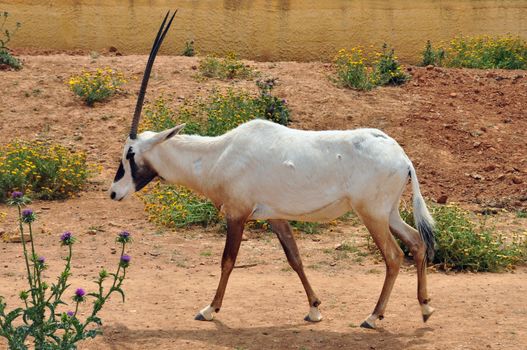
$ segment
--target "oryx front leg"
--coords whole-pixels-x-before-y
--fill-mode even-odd
[[[361,325],[361,327],[374,329],[376,327],[375,323],[377,319],[381,320],[384,318],[384,314],[392,289],[400,268],[404,255],[391,233],[389,229],[388,218],[383,219],[371,220],[363,220],[380,251],[385,261],[386,267],[386,275],[382,290],[377,303],[372,313]]]
[[[310,308],[308,315],[306,315],[304,319],[311,322],[317,322],[322,320],[322,316],[318,308],[321,302],[315,294],[305,274],[298,248],[289,224],[286,220],[269,220],[273,231],[276,233],[283,248],[290,265],[298,275],[304,287],[309,302]]]
[[[203,309],[196,315],[195,319],[205,321],[203,320],[211,321],[213,318],[215,313],[219,312],[221,307],[228,280],[234,266],[240,246],[245,222],[245,219],[227,219],[227,234],[225,246],[222,257],[221,266],[221,275],[219,284],[214,298],[211,304]]]

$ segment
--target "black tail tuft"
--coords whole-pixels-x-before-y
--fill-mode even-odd
[[[426,246],[426,256],[428,262],[433,262],[435,254],[435,248],[436,244],[434,234],[434,227],[427,222],[428,221],[422,221],[417,223],[417,228]]]

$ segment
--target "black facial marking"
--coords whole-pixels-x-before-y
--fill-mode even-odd
[[[114,182],[116,182],[120,180],[124,175],[125,173],[123,165],[121,161],[116,174],[114,180]]]
[[[128,149],[126,157],[129,161],[130,166],[131,170],[131,174],[133,181],[135,185],[135,190],[138,191],[144,187],[150,182],[157,176],[157,172],[147,163],[144,164],[140,167],[136,164],[135,159],[135,154],[132,150],[132,148]]]

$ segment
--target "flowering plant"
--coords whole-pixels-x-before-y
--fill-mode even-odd
[[[38,218],[32,209],[21,209],[31,201],[19,191],[13,191],[8,203],[17,207],[19,216],[19,226],[28,285],[28,289],[21,291],[19,296],[24,306],[7,312],[4,298],[0,296],[0,337],[6,338],[9,348],[13,350],[25,350],[29,348],[27,344],[33,342],[35,349],[76,349],[78,342],[88,338],[93,338],[99,334],[102,321],[97,315],[112,294],[117,293],[121,295],[124,301],[125,296],[122,285],[125,278],[127,269],[130,265],[131,257],[125,254],[125,246],[132,241],[129,232],[122,232],[117,236],[117,241],[121,246],[121,252],[116,273],[109,273],[104,269],[99,272],[99,277],[94,281],[97,285],[96,292],[88,293],[82,288],[77,288],[72,297],[74,304],[74,310],[60,311],[68,305],[64,295],[69,287],[68,279],[71,275],[72,248],[76,240],[71,232],[64,232],[60,237],[61,246],[66,247],[68,251],[64,269],[59,276],[57,282],[49,284],[44,280],[43,271],[49,266],[46,258],[38,255],[35,249],[32,223]],[[88,298],[92,299],[92,310],[83,322],[78,316],[79,304],[86,302]],[[29,240],[24,233],[26,227],[29,233]],[[109,288],[104,286],[109,278]]]
[[[103,69],[99,68],[92,72],[86,71],[79,75],[72,76],[68,82],[71,90],[77,95],[83,99],[88,106],[93,106],[95,102],[104,101],[116,93],[119,92],[122,85],[127,82],[123,73],[109,68]]]

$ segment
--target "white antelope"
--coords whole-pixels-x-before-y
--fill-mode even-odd
[[[252,120],[218,137],[207,137],[179,134],[184,124],[158,133],[148,131],[136,135],[145,92],[154,58],[173,19],[173,15],[163,31],[168,13],[155,40],[145,71],[129,136],[125,144],[120,165],[110,190],[111,199],[120,200],[141,189],[157,176],[169,183],[184,185],[208,197],[225,215],[227,223],[227,236],[221,264],[221,278],[213,301],[196,315],[196,320],[212,320],[215,313],[220,311],[226,286],[237,257],[246,221],[255,219],[268,220],[282,245],[290,265],[297,273],[305,289],[310,308],[305,320],[317,322],[323,319],[318,308],[320,301],[309,284],[288,220],[315,221],[332,220],[352,210],[357,214],[370,232],[386,263],[386,275],[381,294],[373,311],[360,326],[374,329],[376,320],[382,318],[404,255],[393,236],[399,237],[409,248],[416,262],[418,283],[417,296],[425,322],[435,310],[429,304],[426,283],[426,262],[434,257],[433,222],[420,192],[417,176],[411,161],[396,141],[377,129],[314,131],[295,130],[265,120]],[[401,218],[398,211],[400,198],[410,178],[412,188],[414,216],[418,231],[407,225]]]

